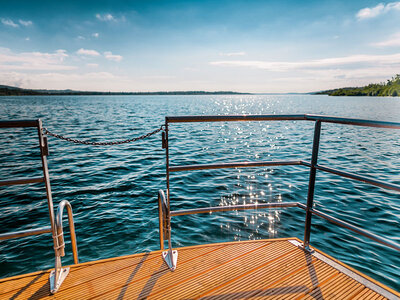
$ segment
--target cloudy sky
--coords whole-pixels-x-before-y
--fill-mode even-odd
[[[288,1],[284,0],[268,1],[205,1],[102,1],[10,1],[0,0],[0,84],[32,88],[114,91],[230,90],[242,92],[305,92],[384,81],[400,72],[400,2],[355,1]]]

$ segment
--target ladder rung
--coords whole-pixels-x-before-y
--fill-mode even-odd
[[[32,229],[14,232],[8,233],[0,234],[0,240],[6,240],[15,238],[19,238],[29,236],[42,234],[51,232],[51,227],[41,227],[43,228]]]
[[[24,184],[37,183],[44,182],[44,177],[36,177],[34,178],[19,178],[11,180],[6,180],[0,181],[0,186],[13,185]]]

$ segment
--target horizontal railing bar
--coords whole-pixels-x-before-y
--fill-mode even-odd
[[[44,177],[35,177],[33,178],[19,178],[11,180],[4,180],[0,181],[0,186],[14,185],[23,184],[37,183],[44,182]]]
[[[278,203],[266,203],[250,204],[236,205],[226,206],[222,206],[203,208],[189,209],[185,210],[171,211],[170,213],[171,217],[174,216],[205,213],[225,211],[242,210],[253,209],[274,208],[297,207],[299,207],[299,203],[295,202],[282,202]]]
[[[255,162],[235,162],[231,163],[211,164],[186,165],[175,166],[169,167],[169,171],[172,172],[184,171],[195,170],[216,169],[229,168],[235,168],[252,167],[269,166],[292,165],[302,165],[302,161],[257,161]]]
[[[357,119],[337,117],[319,115],[305,114],[297,114],[293,115],[218,115],[196,116],[166,116],[166,122],[169,123],[202,122],[215,122],[238,121],[281,121],[302,120],[319,121],[331,123],[346,124],[360,126],[372,127],[389,128],[400,129],[400,123],[396,122],[378,121],[361,119]]]
[[[39,125],[39,124],[38,120],[16,120],[14,121],[0,121],[0,128],[11,128],[28,127],[38,127]]]
[[[237,121],[263,121],[286,120],[305,120],[305,114],[297,114],[295,115],[219,115],[197,116],[166,116],[166,123],[175,123],[196,122],[214,122]]]
[[[389,128],[396,129],[400,129],[400,123],[396,122],[376,121],[372,120],[358,119],[354,119],[338,117],[327,116],[306,114],[305,117],[306,120],[316,121],[318,120],[324,122],[342,124],[371,127]]]
[[[373,179],[363,176],[348,172],[341,171],[336,169],[320,165],[316,165],[315,168],[319,170],[327,172],[348,178],[367,183],[379,187],[397,191],[400,192],[400,187],[399,185],[387,183],[380,180],[377,180]],[[304,165],[309,167],[312,165],[308,163],[303,161],[302,160],[302,165]]]
[[[26,230],[8,233],[0,234],[0,240],[6,240],[16,238],[26,237],[27,236],[38,235],[46,233],[51,233],[51,227],[45,227],[41,228]]]
[[[392,248],[396,250],[400,251],[400,245],[397,244],[385,238],[383,238],[377,235],[365,230],[359,228],[351,224],[331,216],[327,214],[317,210],[311,209],[311,213],[327,220],[340,226],[348,229],[359,234],[371,239],[377,242]]]

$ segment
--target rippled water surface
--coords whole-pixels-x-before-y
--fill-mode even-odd
[[[98,147],[72,144],[49,137],[50,150],[49,165],[55,207],[64,198],[72,203],[74,212],[80,260],[86,261],[159,249],[157,191],[165,188],[165,155],[161,145],[161,138],[159,134],[146,140],[119,146]],[[153,130],[161,125],[166,115],[275,114],[309,113],[400,122],[400,98],[359,97],[355,98],[300,95],[240,95],[236,96],[124,96],[0,97],[0,120],[42,118],[45,127],[54,132],[74,138],[102,141],[131,138]],[[236,122],[171,124],[170,129],[171,165],[254,160],[310,160],[314,123],[303,121],[281,122]],[[260,202],[298,201],[305,203],[308,181],[308,168],[301,166],[195,171],[171,174],[171,207],[177,209]],[[216,242],[296,236],[302,239],[304,227],[304,212],[295,207],[283,210],[264,210],[240,212],[231,212],[174,217],[172,241],[175,247]],[[400,184],[400,130],[379,129],[330,124],[323,124],[319,163]],[[318,172],[314,203],[318,209],[400,243],[400,197],[398,193],[336,176]],[[311,245],[400,291],[400,254],[314,216],[311,237]],[[41,183],[23,186],[0,187],[0,233],[49,225],[45,191]],[[0,175],[1,179],[41,175],[40,158],[37,145],[37,133],[32,129],[0,130]],[[0,242],[0,278],[53,267],[52,241],[49,234]],[[72,263],[70,244],[67,237],[67,256],[62,260],[66,264]]]

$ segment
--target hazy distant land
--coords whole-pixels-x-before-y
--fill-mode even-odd
[[[40,96],[69,95],[79,96],[80,95],[254,95],[254,93],[242,93],[230,91],[217,91],[213,92],[205,91],[174,91],[166,92],[168,91],[150,92],[109,92],[87,91],[77,91],[69,89],[63,90],[28,89],[4,85],[0,85],[0,96],[32,96],[36,95]],[[255,94],[274,95],[284,94],[295,95],[302,95],[306,94],[317,95],[342,96],[400,96],[400,74],[398,74],[385,82],[376,84],[372,84],[362,87],[347,87],[316,92],[304,93],[257,93]]]
[[[200,91],[180,91],[162,92],[164,91],[156,92],[107,92],[85,91],[77,91],[68,89],[66,90],[46,90],[30,89],[26,89],[10,86],[0,85],[0,96],[17,96],[36,95],[40,96],[47,95],[72,95],[76,96],[81,95],[240,95],[251,94],[249,93],[242,93],[230,91],[218,91],[214,92]]]

